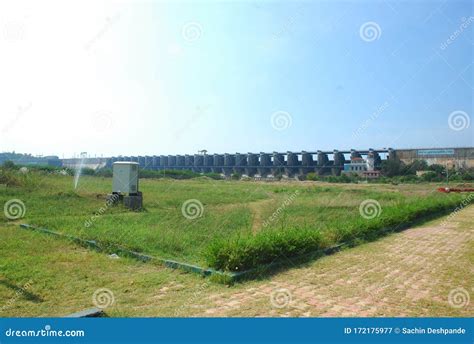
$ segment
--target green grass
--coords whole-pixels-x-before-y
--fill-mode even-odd
[[[14,227],[0,224],[0,233],[2,240],[0,251],[0,317],[13,316],[19,317],[57,316],[61,317],[82,310],[94,307],[92,296],[98,288],[109,288],[115,296],[115,303],[106,310],[108,316],[116,317],[131,316],[184,316],[184,312],[177,313],[177,309],[194,297],[195,287],[204,281],[198,276],[164,268],[151,263],[145,263],[129,258],[110,259],[107,255],[83,248],[66,241],[36,232],[20,230]],[[156,304],[162,300],[156,298],[161,288],[177,284],[186,285],[179,297],[175,297],[167,303]],[[153,305],[147,314],[143,314],[143,305]],[[212,285],[209,289],[219,288],[219,285]]]
[[[208,264],[217,269],[231,271],[243,271],[282,260],[303,255],[320,250],[326,249],[341,243],[346,243],[351,245],[368,240],[372,240],[382,235],[384,230],[405,226],[425,217],[440,212],[452,211],[460,201],[455,197],[437,199],[433,198],[424,199],[420,198],[408,200],[400,200],[395,204],[388,204],[384,207],[380,216],[369,220],[353,214],[348,210],[344,218],[341,212],[345,210],[340,207],[339,219],[334,218],[326,222],[323,229],[309,225],[298,226],[293,224],[276,229],[262,231],[253,236],[244,236],[240,235],[224,239],[216,239],[208,248],[206,255]],[[293,213],[291,207],[287,214]],[[297,214],[301,209],[294,210]],[[337,210],[332,212],[337,215]]]
[[[307,248],[316,248],[344,238],[363,238],[371,228],[376,230],[390,221],[410,221],[410,216],[419,217],[450,202],[455,203],[468,196],[433,192],[440,185],[432,184],[406,185],[333,185],[309,182],[274,183],[238,182],[199,180],[141,180],[141,187],[144,192],[146,211],[135,213],[120,207],[106,209],[103,215],[97,217],[90,228],[84,228],[84,222],[105,205],[104,195],[112,188],[109,178],[82,177],[78,192],[72,191],[72,177],[40,174],[31,176],[21,187],[0,187],[0,206],[14,198],[21,199],[27,207],[25,218],[13,222],[0,216],[0,297],[0,316],[61,316],[94,306],[91,295],[99,288],[108,288],[115,294],[115,304],[106,310],[109,316],[207,316],[206,309],[220,308],[213,316],[266,316],[285,315],[288,309],[272,309],[267,292],[253,300],[248,298],[261,288],[289,283],[302,286],[313,285],[316,289],[325,283],[333,296],[342,299],[364,295],[367,287],[386,282],[377,274],[371,274],[370,270],[386,257],[390,258],[386,243],[392,242],[402,234],[395,235],[299,266],[279,273],[226,288],[195,275],[127,258],[111,259],[105,254],[89,250],[45,234],[19,229],[17,225],[22,222],[45,226],[55,230],[116,243],[152,254],[205,265],[208,251],[221,241],[217,248],[230,248],[237,238],[248,244],[237,246],[237,253],[244,252],[237,264],[259,264],[258,259],[280,252],[286,256],[292,252],[299,254]],[[447,257],[438,261],[439,267],[423,277],[438,299],[425,298],[415,301],[396,288],[398,282],[393,281],[385,294],[373,300],[371,307],[384,297],[388,297],[392,304],[383,306],[380,315],[389,316],[469,316],[472,307],[456,309],[448,305],[447,296],[451,289],[458,286],[468,288],[472,279],[469,268],[473,260],[471,241],[454,260],[447,250],[438,253]],[[203,217],[193,220],[185,219],[181,213],[181,203],[190,198],[199,199],[204,205]],[[379,217],[369,220],[359,217],[359,203],[366,199],[374,199],[380,202],[383,211]],[[451,220],[450,226],[457,226],[452,231],[461,235],[472,227],[472,206],[470,213],[464,210]],[[361,285],[337,284],[335,280],[346,277],[348,263],[359,267],[366,283]],[[222,301],[242,300],[242,307],[227,311],[216,302],[216,297]],[[280,208],[284,208],[266,227],[259,222],[254,232],[254,222],[266,220]],[[399,252],[402,274],[411,262],[403,262],[406,252]],[[324,313],[320,307],[311,307],[313,316]],[[281,206],[297,191],[297,195],[286,206]],[[407,247],[415,239],[406,236]],[[429,225],[436,226],[441,220],[437,219]],[[426,252],[426,257],[433,257],[433,253]],[[301,295],[293,297],[298,301]]]
[[[456,206],[462,200],[463,195],[434,193],[435,185],[418,186],[418,193],[393,186],[387,187],[372,185],[329,185],[304,182],[300,183],[264,183],[198,179],[189,180],[151,179],[140,179],[140,188],[144,196],[144,211],[132,212],[120,206],[105,207],[105,196],[111,189],[111,178],[83,176],[80,181],[78,190],[73,190],[72,177],[53,174],[39,174],[34,181],[26,186],[1,188],[0,202],[16,199],[22,200],[27,208],[22,222],[106,244],[118,245],[136,251],[160,257],[233,271],[246,269],[285,257],[299,255],[318,248],[324,248],[341,241],[367,238],[376,233],[380,228],[410,221],[433,212]],[[380,203],[382,211],[380,216],[370,220],[364,219],[359,212],[359,204],[366,199],[373,199]],[[200,200],[203,206],[202,216],[194,219],[183,217],[182,204],[190,199]]]

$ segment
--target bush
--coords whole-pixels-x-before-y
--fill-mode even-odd
[[[405,176],[401,176],[399,179],[400,182],[403,183],[408,183],[419,182],[419,178],[415,175],[407,175]]]
[[[38,173],[33,173],[31,172],[27,173],[23,173],[15,169],[14,170],[7,168],[0,168],[0,184],[4,184],[8,187],[24,187],[29,190],[33,189],[39,185]]]
[[[398,159],[390,159],[382,161],[381,168],[382,174],[389,177],[398,176],[404,174],[405,166],[403,162]]]
[[[342,174],[339,176],[330,175],[326,176],[319,176],[318,174],[311,172],[312,173],[308,173],[306,179],[308,180],[319,181],[323,181],[331,183],[356,183],[362,179],[355,173],[351,174]]]
[[[111,177],[113,176],[113,172],[112,169],[108,168],[103,168],[96,171],[95,175],[101,177]]]
[[[282,180],[283,176],[283,173],[281,172],[277,172],[273,174],[274,179],[279,181]]]
[[[12,162],[14,161],[7,160],[3,162],[2,168],[6,170],[12,170],[16,168],[17,166]]]
[[[457,171],[449,171],[449,180],[452,181],[470,181],[474,180],[474,170],[472,169],[461,169]]]
[[[91,176],[95,175],[95,170],[91,168],[85,167],[81,169],[81,175],[86,175]]]
[[[222,175],[218,173],[204,173],[203,176],[216,180],[218,180],[223,179]]]
[[[16,174],[11,168],[3,166],[0,170],[0,184],[3,184],[7,186],[22,186],[23,184],[19,175]]]
[[[369,220],[361,217],[357,220],[341,220],[339,228],[321,232],[317,229],[295,228],[277,230],[273,229],[262,230],[255,235],[241,236],[228,239],[219,239],[210,244],[206,250],[205,255],[207,263],[212,268],[229,271],[243,271],[274,262],[283,258],[297,257],[312,252],[327,248],[339,243],[347,243],[352,244],[366,240],[372,240],[383,234],[385,229],[391,229],[408,225],[421,218],[442,211],[453,210],[459,203],[459,197],[452,197],[440,194],[440,198],[418,198],[408,202],[401,201],[392,206],[384,207],[380,216]]]
[[[202,174],[198,173],[188,170],[162,170],[158,171],[156,170],[152,170],[142,169],[139,173],[140,178],[160,178],[183,179],[188,179],[200,177],[204,176],[215,180],[222,179],[221,175],[217,173],[206,173]],[[103,168],[98,170],[94,174],[95,176],[106,177],[113,177],[113,170],[109,168]]]
[[[184,179],[189,179],[201,176],[200,174],[189,170],[162,170],[158,171],[152,170],[140,170],[139,174],[141,178],[161,178]]]
[[[258,233],[254,236],[240,237],[235,238],[228,241],[222,240],[214,241],[207,249],[205,254],[208,265],[220,270],[235,271],[244,271],[262,264],[268,264],[284,257],[288,257],[299,256],[322,248],[322,240],[321,233],[316,230],[284,229],[286,230],[263,231]]]
[[[325,181],[333,183],[356,183],[363,179],[362,178],[353,172],[352,174],[342,174],[339,176],[328,176],[323,179]]]
[[[311,172],[306,175],[306,180],[316,181],[319,180],[319,177],[315,172]]]
[[[437,164],[433,164],[429,166],[428,170],[432,171],[439,175],[447,173],[446,172],[446,167],[442,165]]]
[[[424,160],[415,160],[410,164],[406,166],[406,174],[416,174],[417,171],[424,171],[428,169],[428,163]]]
[[[234,180],[240,180],[241,176],[241,175],[237,173],[233,173],[231,176],[231,179]]]
[[[437,173],[433,171],[428,171],[430,172],[427,172],[421,176],[422,180],[425,181],[430,182],[441,181],[442,178],[439,177]]]
[[[68,175],[74,175],[75,170],[68,168],[60,167],[48,165],[28,165],[24,167],[26,167],[30,170],[42,173],[57,173],[61,171],[66,171]]]

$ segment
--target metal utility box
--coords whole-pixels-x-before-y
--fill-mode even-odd
[[[139,193],[138,184],[138,176],[139,164],[136,162],[123,161],[113,162],[113,182],[112,191],[113,193],[126,194],[133,195]]]

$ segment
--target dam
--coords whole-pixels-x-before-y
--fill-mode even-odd
[[[137,162],[142,169],[153,170],[188,170],[199,173],[218,173],[226,175],[237,174],[251,176],[267,176],[284,174],[288,176],[304,175],[310,173],[316,173],[320,175],[340,175],[344,169],[344,165],[359,159],[372,160],[375,169],[378,169],[383,161],[389,159],[398,159],[407,164],[411,163],[416,160],[425,160],[429,165],[438,164],[451,168],[459,169],[474,168],[474,147],[464,148],[429,148],[395,149],[391,148],[356,150],[358,149],[325,151],[319,150],[313,151],[257,153],[221,153],[209,154],[205,151],[196,154],[174,155],[130,156],[117,156],[106,158],[88,158],[84,165],[95,169],[105,167],[110,169],[115,161],[130,161]],[[73,167],[78,163],[77,159],[62,159],[62,165],[68,167]]]

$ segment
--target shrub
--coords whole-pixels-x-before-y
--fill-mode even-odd
[[[442,179],[443,178],[439,177],[437,173],[433,171],[429,171],[422,175],[422,180],[430,182],[441,181]]]
[[[419,180],[419,178],[415,175],[407,175],[399,178],[399,181],[403,183],[409,183],[418,182]]]
[[[342,174],[339,176],[330,175],[326,176],[319,176],[318,174],[311,172],[312,173],[308,173],[306,179],[316,181],[316,180],[321,181],[323,181],[331,183],[356,183],[361,180],[363,180],[358,175],[354,173],[352,174]]]
[[[442,165],[437,164],[433,164],[429,166],[428,170],[432,171],[439,175],[445,173],[446,173],[446,167]]]
[[[7,160],[3,162],[2,168],[6,170],[12,170],[16,168],[16,165],[12,162],[14,161]]]
[[[26,165],[26,166],[29,170],[34,171],[41,173],[58,173],[61,171],[66,171],[68,175],[74,175],[75,171],[73,169],[48,165]]]
[[[186,170],[162,170],[158,171],[152,170],[140,170],[140,177],[143,178],[161,178],[184,179],[190,179],[195,177],[202,176],[198,173],[196,173],[192,171]]]
[[[213,179],[222,179],[221,175],[217,173],[206,173],[202,174],[198,173],[188,170],[162,170],[158,171],[156,170],[152,170],[142,169],[139,174],[140,178],[160,178],[183,179],[188,179],[200,177],[204,176]],[[96,171],[94,175],[102,177],[113,177],[113,170],[109,168],[103,168]]]
[[[4,184],[7,186],[22,186],[23,184],[20,178],[21,176],[17,175],[14,171],[8,167],[3,166],[0,170],[0,184]]]
[[[108,168],[104,168],[97,170],[95,174],[96,176],[105,177],[112,177],[113,175],[113,173],[112,169]]]
[[[91,176],[95,175],[95,170],[91,168],[85,167],[86,168],[82,168],[81,173],[82,175],[86,175]]]
[[[462,169],[455,172],[449,172],[449,180],[452,181],[470,181],[474,180],[474,171],[472,170]]]
[[[307,253],[327,248],[338,243],[348,243],[352,244],[366,240],[372,240],[383,234],[385,229],[393,229],[399,226],[408,225],[425,216],[442,211],[451,210],[459,204],[459,197],[452,197],[440,194],[440,198],[418,198],[411,201],[399,201],[396,205],[383,207],[382,212],[378,217],[369,220],[361,217],[356,220],[342,220],[337,229],[328,229],[321,233],[318,229],[296,228],[282,229],[278,230],[272,229],[263,230],[255,235],[241,236],[228,239],[220,239],[211,243],[206,250],[205,255],[207,264],[216,269],[231,271],[243,271],[274,262],[283,258],[297,257]]]
[[[24,187],[29,190],[34,188],[39,185],[38,173],[31,173],[33,172],[26,173],[22,173],[15,169],[15,170],[0,168],[0,184],[4,184],[8,187]]]
[[[390,159],[382,161],[381,168],[382,174],[386,176],[391,177],[395,176],[402,175],[405,169],[405,165],[401,160],[397,159]]]
[[[416,174],[417,171],[424,171],[428,169],[428,163],[424,160],[414,160],[414,161],[406,166],[406,170],[405,173],[408,174]]]
[[[283,176],[283,173],[281,172],[276,172],[276,174],[275,172],[273,176],[274,178],[274,179],[279,181],[282,180]]]
[[[218,180],[223,179],[222,175],[218,173],[204,173],[203,176],[216,180]]]
[[[237,237],[227,241],[223,240],[217,240],[209,245],[205,254],[208,264],[217,269],[231,271],[243,271],[257,266],[263,264],[268,264],[284,257],[290,257],[299,256],[322,248],[322,239],[321,234],[318,230],[298,229],[286,229],[284,230],[275,230],[258,232],[255,236]]]

